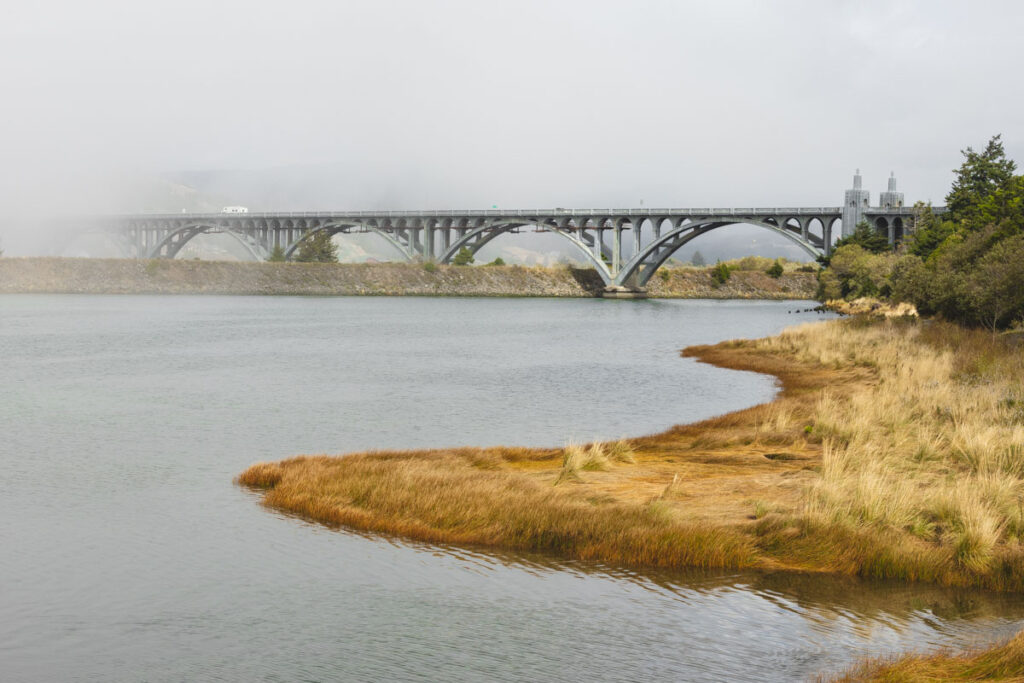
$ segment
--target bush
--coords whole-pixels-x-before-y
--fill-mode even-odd
[[[775,279],[777,279],[781,277],[784,271],[781,261],[777,259],[772,266],[768,268],[765,272],[766,274]]]
[[[423,264],[423,268],[426,272],[433,273],[438,271],[438,267],[436,263],[432,261],[425,261]]]
[[[731,276],[732,268],[727,263],[719,262],[713,267],[712,267],[710,272],[712,278],[717,285],[721,285],[728,281]]]
[[[462,247],[457,253],[452,260],[452,264],[456,266],[462,266],[471,265],[475,260],[472,251],[467,247]]]
[[[660,279],[664,282],[668,282],[670,278],[670,274],[668,270],[664,268],[660,268],[658,272]]]
[[[896,258],[893,254],[873,254],[857,244],[849,244],[838,249],[832,254],[830,267],[819,276],[820,289],[819,293],[824,300],[830,299],[887,296],[891,293],[890,278]]]
[[[492,266],[503,266],[507,264],[501,257],[498,257],[485,265]]]
[[[773,261],[769,257],[755,256],[746,256],[730,263],[731,269],[741,271],[764,271],[772,265]]]
[[[286,261],[284,248],[280,245],[276,245],[269,256],[267,260],[269,262],[282,262]]]

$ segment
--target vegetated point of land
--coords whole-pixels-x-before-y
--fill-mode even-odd
[[[41,257],[35,258],[0,258],[0,293],[164,294],[287,295],[351,295],[599,297],[605,285],[594,269],[569,266],[452,266],[411,263],[341,264],[331,263],[261,263],[218,261],[103,259]],[[652,297],[677,298],[812,299],[817,289],[816,267],[798,271],[799,264],[789,263],[777,279],[764,273],[772,260],[750,257],[738,260],[725,283],[715,281],[709,268],[685,267],[661,268],[647,288]]]
[[[851,318],[791,328],[772,338],[689,348],[683,354],[724,367],[775,374],[783,387],[775,401],[643,438],[545,449],[505,447],[359,453],[342,457],[306,456],[252,466],[238,478],[242,484],[264,490],[264,504],[322,522],[427,541],[554,553],[558,556],[635,567],[743,567],[822,572],[1012,590],[1024,588],[1024,355],[1006,338],[935,322]]]

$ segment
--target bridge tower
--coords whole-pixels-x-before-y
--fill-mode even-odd
[[[862,179],[858,168],[853,179],[853,188],[846,190],[842,212],[842,238],[853,234],[856,226],[863,218],[864,211],[869,207],[870,199],[870,192],[862,188]],[[891,190],[895,187],[894,178],[889,181]]]
[[[896,179],[894,173],[891,173],[888,183],[888,187],[887,191],[880,193],[879,202],[881,208],[886,209],[900,208],[904,206],[904,196],[902,192],[897,192],[896,185]]]

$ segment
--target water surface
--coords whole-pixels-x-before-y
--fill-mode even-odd
[[[255,495],[230,483],[250,463],[304,453],[458,445],[540,445],[649,433],[771,399],[773,378],[711,367],[677,355],[685,345],[769,334],[817,315],[788,313],[807,302],[620,301],[544,299],[0,296],[0,426],[0,678],[7,680],[723,680],[793,680],[841,667],[857,656],[1003,636],[1018,629],[1024,605],[1008,596],[817,577],[723,573],[640,574],[537,557],[428,546],[333,530],[263,509]]]

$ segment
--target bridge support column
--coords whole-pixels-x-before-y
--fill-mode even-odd
[[[831,255],[832,249],[832,223],[823,226],[823,251],[826,256]]]
[[[428,223],[426,223],[423,228],[423,242],[424,256],[426,260],[434,260],[434,234],[433,227]]]
[[[613,248],[611,270],[613,276],[617,275],[621,265],[622,259],[622,229],[621,224],[617,224],[613,229]]]
[[[418,232],[412,228],[407,228],[406,232],[408,236],[407,241],[414,255],[423,257],[423,251]]]
[[[632,221],[631,225],[633,233],[633,257],[641,251],[641,233],[642,221]],[[657,223],[657,221],[652,221],[652,225]]]

